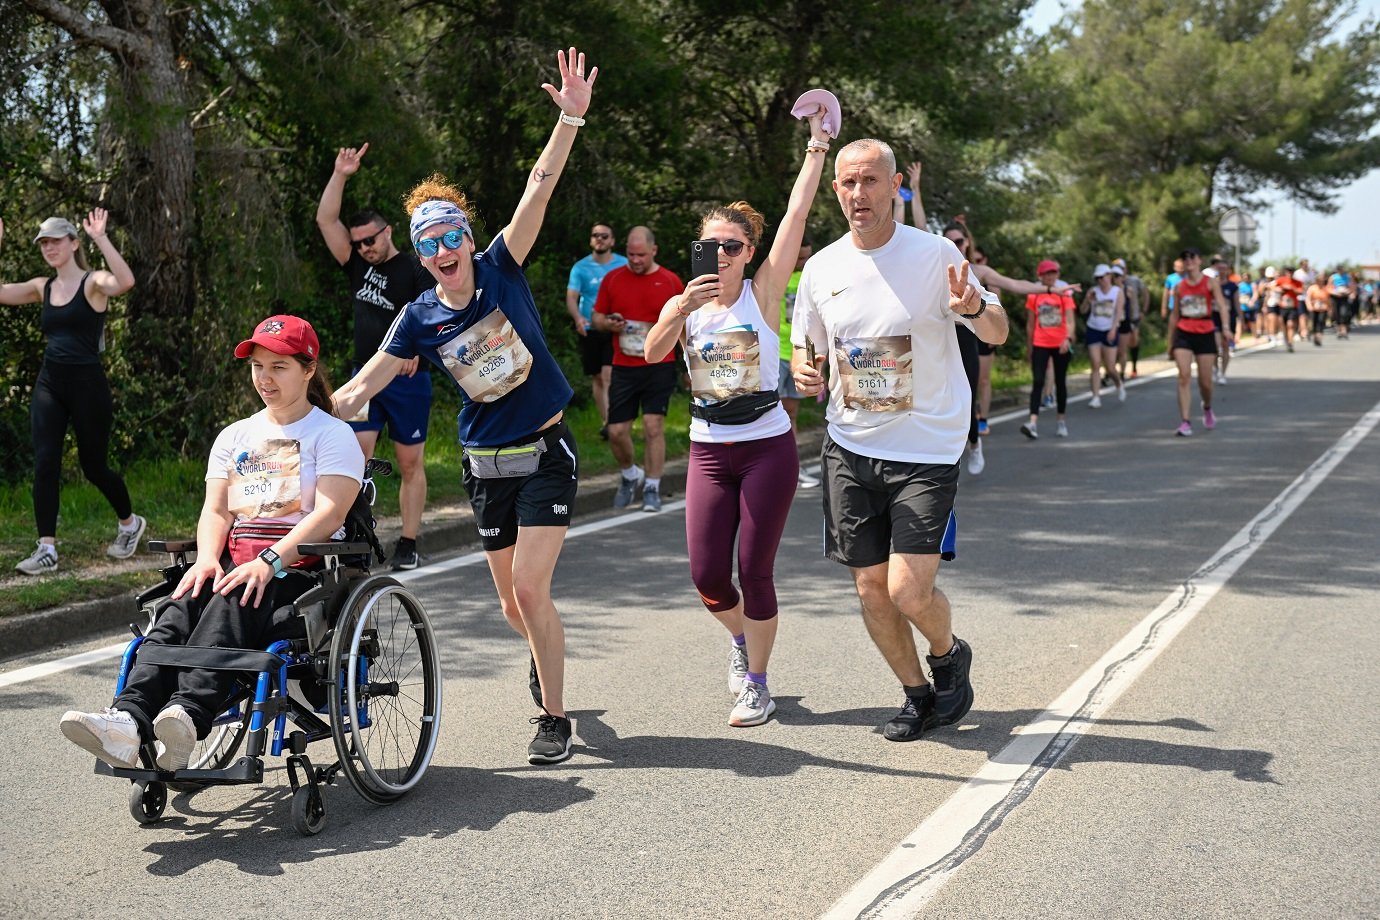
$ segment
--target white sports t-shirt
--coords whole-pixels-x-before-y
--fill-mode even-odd
[[[362,483],[365,458],[349,425],[314,406],[304,418],[283,427],[268,420],[266,409],[226,427],[216,439],[209,458],[206,479],[228,479],[228,506],[238,522],[257,521],[295,524],[314,510],[317,479],[325,475],[341,475]]]
[[[828,355],[830,396],[827,412],[829,436],[846,449],[871,458],[916,463],[953,464],[961,458],[970,424],[971,395],[953,325],[956,321],[971,328],[971,323],[949,309],[948,265],[959,267],[964,259],[955,245],[943,237],[898,223],[891,240],[876,250],[859,250],[848,235],[827,246],[805,264],[797,293],[792,330],[792,344],[803,349],[807,335],[820,355]],[[989,306],[1000,304],[996,294],[985,291],[970,268],[968,280]]]

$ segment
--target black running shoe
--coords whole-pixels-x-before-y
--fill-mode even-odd
[[[543,764],[556,763],[569,759],[571,751],[572,724],[568,718],[543,713],[542,715],[532,718],[530,722],[537,725],[537,733],[529,746],[528,761],[532,764]]]
[[[409,541],[406,545],[400,538],[395,546],[390,563],[391,570],[396,571],[417,569],[419,565],[419,556],[417,552],[415,542]]]
[[[935,696],[932,690],[919,697],[906,696],[905,701],[899,713],[883,726],[883,735],[888,741],[905,742],[919,740],[925,732],[940,725],[935,715]]]
[[[535,704],[539,707],[543,707],[542,692],[534,656],[530,657],[529,686],[532,698]]]
[[[936,694],[935,711],[939,725],[950,725],[960,720],[970,709],[975,696],[969,680],[969,673],[972,657],[971,646],[954,636],[953,646],[948,654],[943,657],[925,656],[931,668],[931,683]]]

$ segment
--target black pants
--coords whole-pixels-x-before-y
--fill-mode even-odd
[[[1313,311],[1309,313],[1310,321],[1310,329],[1312,334],[1316,336],[1321,336],[1325,331],[1328,315],[1326,311]]]
[[[1067,405],[1067,372],[1072,356],[1071,351],[1062,351],[1058,348],[1051,348],[1035,346],[1031,350],[1032,375],[1033,379],[1029,407],[1030,415],[1038,415],[1040,409],[1045,383],[1047,366],[1051,358],[1054,363],[1057,412],[1061,414],[1065,413]]]
[[[35,460],[33,499],[35,517],[39,537],[55,537],[59,505],[59,489],[63,444],[69,422],[74,430],[81,468],[85,477],[99,489],[122,521],[132,514],[131,500],[124,481],[107,463],[113,415],[113,400],[103,369],[98,365],[70,365],[54,364],[44,361],[35,384],[31,406],[31,434]]]
[[[147,635],[145,644],[185,645],[260,650],[279,640],[304,636],[304,621],[292,615],[291,604],[315,584],[308,575],[290,571],[283,577],[272,580],[258,606],[239,606],[243,589],[236,589],[227,598],[214,593],[209,582],[196,597],[186,597],[166,605]],[[215,718],[221,713],[233,687],[237,672],[139,665],[137,657],[123,690],[113,705],[133,716],[145,741],[153,741],[152,719],[169,704],[181,704],[191,716],[200,738],[206,737]]]
[[[976,444],[979,440],[977,419],[979,406],[978,384],[980,365],[978,345],[979,340],[975,334],[963,325],[955,323],[955,329],[966,377],[969,383],[971,397],[970,424],[968,439],[969,444]]]

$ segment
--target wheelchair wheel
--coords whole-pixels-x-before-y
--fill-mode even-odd
[[[237,713],[233,716],[228,709],[213,723],[207,737],[198,741],[191,753],[188,765],[189,769],[223,769],[232,762],[246,734],[252,713],[249,707],[249,699],[234,704]]]
[[[152,824],[161,818],[167,802],[167,789],[164,783],[157,781],[137,781],[131,784],[128,800],[128,804],[131,815],[139,824]]]
[[[309,784],[298,788],[292,795],[291,810],[293,827],[302,835],[309,836],[317,834],[324,827],[326,816],[323,799],[317,786]]]
[[[374,575],[362,581],[349,596],[334,628],[330,659],[337,676],[337,689],[329,695],[332,731],[342,770],[359,795],[376,804],[387,804],[401,797],[421,779],[435,750],[441,712],[441,692],[438,657],[432,626],[419,600],[390,577]]]

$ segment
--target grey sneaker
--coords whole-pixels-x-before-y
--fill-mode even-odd
[[[176,771],[188,767],[191,753],[197,742],[197,733],[190,714],[179,703],[164,708],[153,721],[154,734],[158,740],[156,747],[158,751],[157,762],[158,769]]]
[[[620,484],[614,499],[614,509],[619,510],[625,509],[632,503],[637,490],[641,488],[645,480],[645,473],[640,473],[636,479],[629,479],[625,477],[620,477]]]
[[[662,510],[662,499],[659,492],[659,486],[645,486],[643,493],[642,511],[647,512],[658,512]]]
[[[129,531],[122,527],[118,527],[115,539],[107,548],[107,555],[119,559],[125,559],[131,557],[137,550],[146,528],[146,520],[134,514],[135,528]]]
[[[64,736],[76,744],[112,766],[132,768],[138,764],[141,741],[137,725],[129,713],[112,708],[107,708],[98,712],[90,713],[71,711],[65,712],[60,721],[60,728]]]
[[[728,683],[731,696],[736,699],[741,693],[749,671],[748,657],[745,646],[741,648],[732,642],[729,660]]]
[[[1070,435],[1066,423],[1063,421],[1058,421],[1056,428],[1056,437],[1062,438],[1066,438]]]
[[[32,555],[18,563],[15,568],[20,572],[29,575],[37,575],[48,574],[56,571],[58,567],[58,555],[53,545],[39,542],[36,549]]]
[[[544,713],[528,721],[538,726],[535,737],[529,746],[528,760],[530,764],[557,763],[568,759],[571,754],[572,724],[568,718]]]
[[[747,679],[730,716],[729,725],[736,727],[747,727],[765,723],[776,710],[776,705],[766,686]]]

